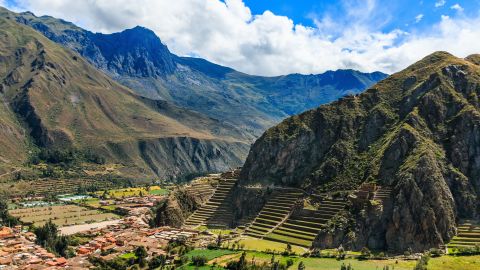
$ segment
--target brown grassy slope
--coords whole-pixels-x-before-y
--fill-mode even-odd
[[[185,137],[228,144],[234,142],[242,144],[246,142],[241,132],[203,115],[179,108],[169,104],[138,97],[131,90],[120,85],[93,67],[79,55],[61,47],[30,28],[16,23],[8,19],[0,18],[0,54],[2,58],[0,72],[3,88],[4,101],[26,122],[33,140],[40,146],[49,147],[64,147],[106,149],[106,145],[137,143],[141,141],[157,140],[163,138]],[[6,149],[6,158],[25,157],[24,151],[14,151],[7,148],[22,149],[19,145],[25,143],[15,139],[22,134],[10,109],[4,108],[1,112],[2,125],[8,125],[13,132],[0,143],[2,148]],[[130,153],[133,159],[140,159],[140,153]],[[118,159],[124,158],[115,154],[106,155]],[[135,146],[133,150],[137,152],[139,147]],[[8,140],[16,142],[9,145]]]

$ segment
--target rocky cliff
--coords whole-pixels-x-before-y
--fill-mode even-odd
[[[363,182],[375,182],[393,189],[392,207],[376,212],[371,209],[359,216],[353,229],[356,245],[400,251],[410,247],[418,251],[443,244],[455,234],[456,219],[479,216],[480,174],[480,106],[478,97],[480,93],[480,68],[477,54],[462,60],[445,52],[437,52],[378,83],[362,94],[349,96],[335,102],[287,119],[263,134],[252,147],[241,173],[241,185],[256,184],[301,187],[308,191],[318,193],[335,190],[354,190]]]

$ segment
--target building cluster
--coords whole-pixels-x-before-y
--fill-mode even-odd
[[[198,238],[198,231],[165,227],[152,229],[145,225],[139,217],[128,217],[118,224],[112,225],[105,228],[91,230],[83,233],[86,236],[91,237],[90,241],[76,248],[77,256],[87,257],[92,255],[107,261],[126,253],[132,252],[137,248],[142,246],[146,249],[149,256],[154,257],[162,254],[167,255],[164,250],[170,241],[182,238],[188,242],[195,242]]]
[[[58,257],[54,254],[49,252],[45,249],[35,243],[35,234],[28,232],[23,232],[21,226],[18,226],[14,228],[4,227],[0,228],[0,269],[4,270],[17,269],[41,270],[46,269],[84,269],[90,265],[88,261],[76,260],[70,261],[63,257]]]

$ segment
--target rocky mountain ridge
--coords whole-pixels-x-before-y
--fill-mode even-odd
[[[363,182],[374,182],[393,189],[392,207],[387,209],[369,208],[354,218],[355,222],[349,229],[343,228],[343,238],[336,239],[335,244],[347,243],[387,250],[403,251],[409,248],[419,251],[442,245],[450,240],[456,231],[456,221],[461,218],[474,218],[480,215],[480,183],[479,179],[480,135],[478,127],[480,122],[480,105],[477,98],[480,93],[480,76],[479,55],[473,55],[463,59],[455,57],[445,52],[436,52],[418,62],[378,83],[359,95],[345,97],[340,100],[289,118],[264,133],[252,147],[241,174],[240,183],[244,186],[251,185],[300,187],[308,192],[318,193],[356,189]]]

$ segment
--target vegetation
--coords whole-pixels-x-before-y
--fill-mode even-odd
[[[34,228],[34,232],[36,236],[36,243],[40,245],[45,248],[51,252],[53,252],[58,255],[65,257],[69,257],[69,254],[67,254],[67,251],[69,243],[69,238],[65,236],[61,236],[58,234],[58,230],[56,225],[50,221],[47,221],[42,227]]]
[[[8,204],[6,199],[2,197],[0,197],[0,226],[9,226],[9,227],[17,225],[20,223],[19,219],[11,215],[10,214],[8,211]]]

